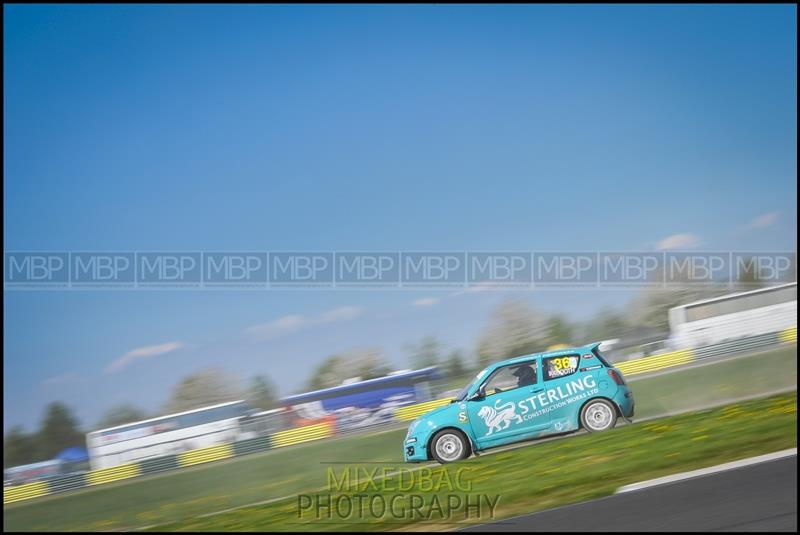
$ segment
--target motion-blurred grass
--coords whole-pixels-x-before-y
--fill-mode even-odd
[[[797,346],[753,355],[701,364],[689,369],[642,378],[634,376],[628,381],[634,393],[637,417],[644,417],[700,408],[733,399],[763,393],[768,393],[797,386]]]
[[[4,506],[4,530],[99,530],[133,528],[192,518],[202,514],[283,497],[320,488],[326,484],[326,462],[383,462],[400,463],[402,459],[401,443],[405,428],[365,436],[345,437],[297,446],[181,470]],[[796,387],[796,346],[790,348],[631,381],[637,404],[637,418],[697,408],[709,404],[784,388]],[[538,444],[533,450],[538,452],[548,444]],[[583,440],[576,436],[565,441]],[[490,457],[500,457],[507,454],[501,453]]]
[[[471,482],[470,496],[486,495],[499,500],[492,517],[484,507],[484,516],[477,518],[474,512],[468,520],[463,508],[452,514],[424,507],[417,518],[398,519],[387,513],[377,519],[369,514],[337,516],[334,507],[330,519],[324,509],[321,515],[312,510],[298,516],[298,499],[290,498],[269,505],[245,508],[205,518],[198,518],[158,527],[159,530],[212,530],[216,531],[249,530],[331,531],[338,530],[381,530],[414,527],[427,530],[461,528],[466,523],[485,522],[609,495],[622,485],[796,446],[796,394],[768,398],[656,420],[643,424],[623,427],[601,434],[584,434],[571,439],[543,443],[535,448],[525,448],[435,468],[430,471],[432,481],[457,481],[457,470],[462,470],[461,480]],[[408,504],[408,495],[421,495],[429,506],[435,494],[443,505],[448,503],[448,496],[457,495],[465,499],[465,493],[448,484],[433,490],[425,490],[421,481],[416,479],[414,488],[406,492],[398,491],[394,482],[391,489],[371,490],[363,487],[346,493],[351,496],[361,494],[366,504],[378,493],[386,504],[398,495]],[[399,506],[395,510],[412,517],[410,510]],[[440,472],[448,472],[446,479]]]

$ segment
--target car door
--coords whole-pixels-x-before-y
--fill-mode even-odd
[[[543,399],[547,404],[550,423],[554,432],[565,432],[577,429],[577,412],[585,399],[594,393],[597,381],[592,370],[601,368],[598,361],[597,366],[591,366],[582,372],[578,369],[582,358],[576,353],[546,357],[542,358],[542,376],[546,390]],[[596,363],[597,359],[588,361],[589,366]]]
[[[479,446],[483,446],[511,441],[514,437],[545,429],[549,426],[549,417],[545,414],[536,414],[530,401],[543,390],[539,362],[537,358],[497,368],[482,384],[479,389],[480,395],[467,402],[467,411],[475,439]]]

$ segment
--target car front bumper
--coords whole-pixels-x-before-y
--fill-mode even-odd
[[[410,441],[406,440],[404,443],[404,460],[411,463],[420,462],[428,461],[427,449],[424,443],[417,441]]]

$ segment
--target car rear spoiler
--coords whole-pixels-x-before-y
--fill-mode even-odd
[[[594,353],[599,347],[602,343],[603,342],[595,342],[595,343],[587,345],[586,348],[588,348],[588,350]]]
[[[614,364],[609,361],[605,356],[601,354],[599,350],[599,346],[602,345],[602,342],[597,342],[585,346],[591,353],[599,359],[601,363],[608,367],[614,367]]]

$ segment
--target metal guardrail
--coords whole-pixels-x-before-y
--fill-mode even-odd
[[[734,341],[729,341],[697,349],[695,359],[697,360],[728,355],[742,354],[760,350],[781,343],[782,339],[781,335],[784,331],[780,333],[771,333],[752,337]]]
[[[628,361],[615,364],[614,365],[627,376],[643,373],[657,371],[667,368],[691,362],[695,358],[692,350],[686,349]]]
[[[51,493],[48,482],[40,482],[28,483],[8,488],[4,488],[4,504],[38,497]]]
[[[271,449],[272,445],[270,437],[259,437],[238,441],[233,444],[234,448],[234,455],[236,456],[265,451]]]
[[[781,342],[797,342],[797,327],[792,327],[794,328],[787,329],[779,333],[779,337]]]
[[[410,421],[415,419],[423,414],[441,406],[448,404],[452,398],[445,398],[399,408],[395,412],[395,418],[400,421]]]
[[[138,476],[142,472],[138,463],[132,463],[108,468],[90,471],[86,475],[86,485],[95,485],[107,483]]]
[[[77,474],[72,474],[41,481],[3,488],[4,504],[26,500],[60,492],[118,481],[136,477],[215,461],[323,439],[338,435],[334,422],[325,422],[235,442],[136,462],[129,464]],[[703,359],[751,352],[786,343],[796,343],[797,327],[783,331],[726,342],[692,350],[676,351],[614,364],[627,376],[648,373],[686,364]],[[400,408],[395,413],[395,424],[412,420],[431,410],[448,403],[451,398],[444,398]],[[387,428],[385,423],[379,427]]]
[[[180,466],[190,466],[207,462],[225,459],[234,456],[234,450],[233,443],[227,443],[184,452],[179,454],[178,459]]]
[[[334,434],[334,424],[331,422],[314,424],[273,434],[271,438],[273,447],[282,447],[320,439],[329,437]]]

